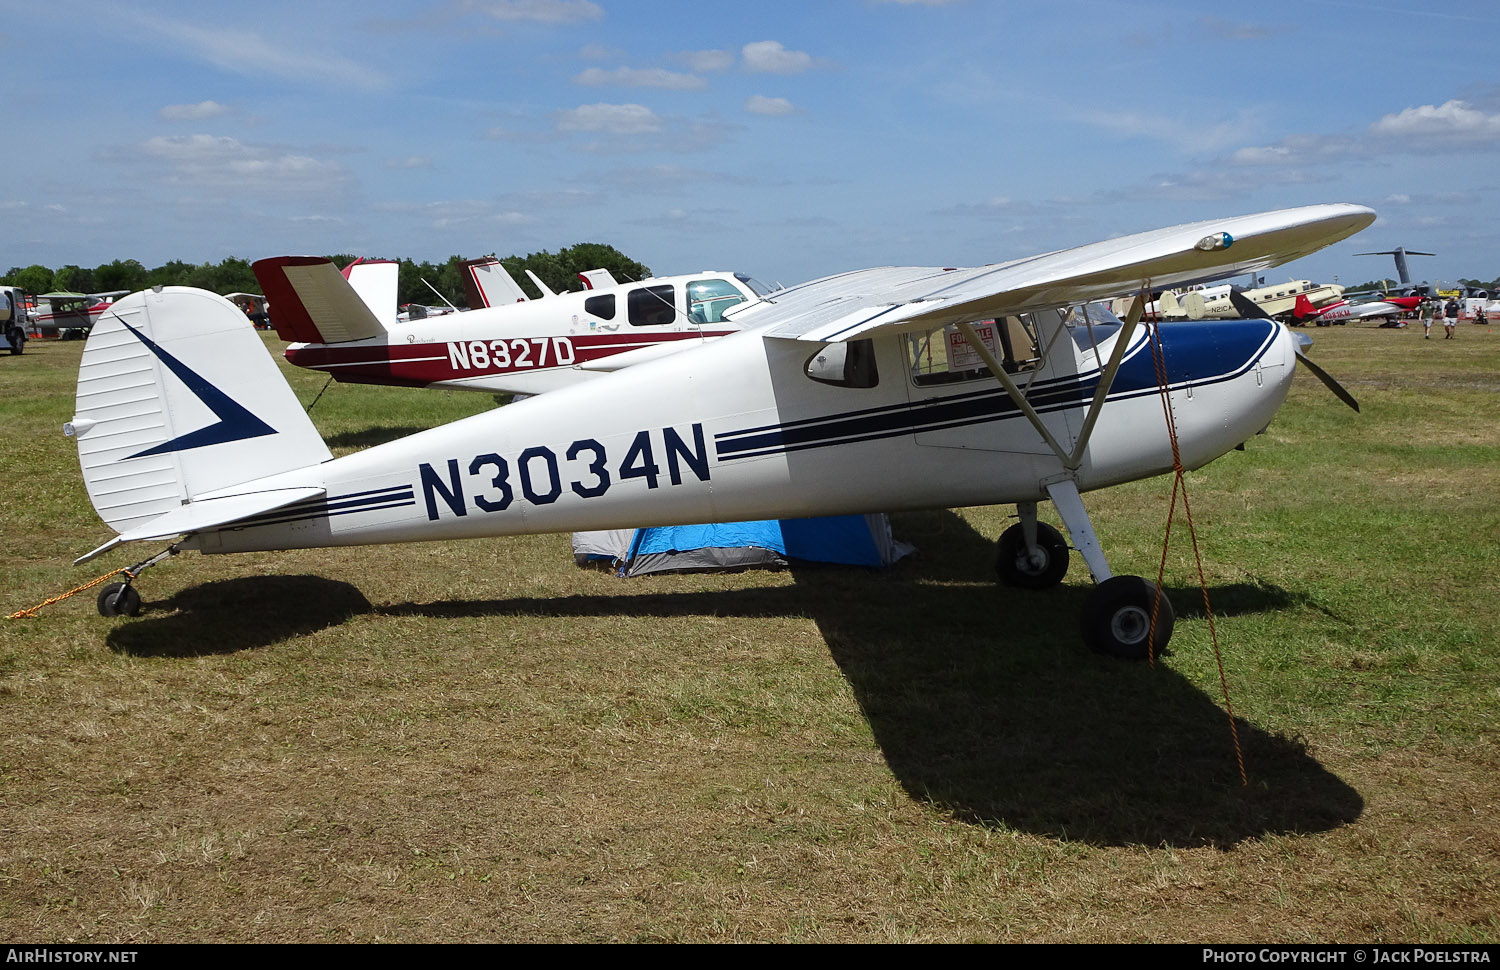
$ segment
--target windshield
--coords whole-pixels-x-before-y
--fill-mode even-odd
[[[759,297],[764,298],[776,290],[755,278],[739,273],[735,273],[735,278],[748,287]]]

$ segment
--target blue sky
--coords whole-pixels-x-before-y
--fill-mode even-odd
[[[1235,5],[1068,0],[1007,2],[496,0],[211,3],[0,0],[0,89],[8,134],[0,184],[0,266],[140,260],[143,264],[336,252],[429,259],[554,249],[584,241],[608,242],[662,274],[729,268],[787,284],[849,268],[889,264],[976,265],[1187,221],[1318,202],[1368,203],[1381,219],[1355,239],[1269,275],[1353,282],[1392,273],[1390,258],[1352,255],[1399,245],[1440,254],[1412,260],[1417,279],[1499,276],[1500,4],[1485,2],[1373,3],[1306,0]]]

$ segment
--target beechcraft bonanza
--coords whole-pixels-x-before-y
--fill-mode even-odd
[[[129,541],[173,540],[98,596],[103,614],[137,613],[139,572],[181,550],[221,553],[1014,503],[1021,521],[998,539],[997,573],[1008,584],[1040,590],[1060,583],[1068,567],[1069,542],[1037,519],[1037,503],[1050,498],[1097,584],[1083,606],[1083,637],[1096,650],[1139,657],[1163,648],[1173,627],[1171,605],[1143,578],[1113,575],[1084,508],[1082,493],[1171,471],[1170,412],[1183,468],[1201,467],[1265,429],[1287,395],[1299,353],[1287,327],[1268,319],[1142,325],[1140,309],[1121,321],[1088,304],[1120,293],[1180,285],[1273,267],[1343,239],[1374,221],[1373,211],[1356,205],[1322,205],[1178,226],[973,270],[891,267],[847,273],[790,288],[731,311],[739,332],[685,351],[334,459],[240,312],[217,295],[183,287],[140,292],[118,302],[93,331],[81,361],[76,415],[64,430],[76,437],[88,495],[115,537],[78,560],[82,563]]]
[[[723,320],[726,309],[761,299],[770,291],[742,274],[712,272],[618,284],[602,269],[583,275],[587,290],[557,294],[533,277],[544,296],[530,301],[496,260],[468,266],[472,310],[440,317],[402,321],[396,318],[396,264],[356,262],[342,274],[328,258],[280,257],[257,261],[252,267],[271,305],[272,324],[288,345],[286,360],[347,382],[529,394],[540,393],[688,348],[739,329]]]

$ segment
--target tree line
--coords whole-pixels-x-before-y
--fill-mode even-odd
[[[53,269],[36,264],[25,267],[11,267],[0,283],[17,287],[32,295],[58,291],[89,293],[138,290],[165,285],[192,286],[225,295],[237,292],[261,294],[261,289],[247,260],[230,256],[218,263],[192,264],[177,259],[150,270],[134,259],[118,260],[92,268],[68,265]],[[529,269],[555,292],[579,289],[578,273],[605,268],[620,282],[644,279],[652,275],[648,267],[604,243],[579,243],[553,253],[545,250],[523,256],[505,256],[500,262],[530,296],[542,296],[524,272]],[[465,257],[455,255],[440,263],[399,259],[398,303],[439,304],[444,299],[458,307],[466,306],[460,264]],[[329,256],[341,268],[356,258],[345,253]]]

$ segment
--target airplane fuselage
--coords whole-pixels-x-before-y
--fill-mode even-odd
[[[758,297],[742,278],[726,273],[707,273],[690,276],[655,279],[608,289],[556,294],[535,300],[479,309],[396,325],[377,337],[334,343],[291,343],[284,352],[288,362],[323,372],[347,382],[534,394],[553,390],[590,376],[592,366],[614,355],[658,349],[664,353],[736,331],[720,319],[727,307]],[[694,293],[718,293],[715,299],[693,299]]]
[[[887,333],[868,341],[871,365],[855,384],[817,379],[817,361],[830,345],[764,337],[748,330],[678,357],[636,365],[605,381],[579,384],[309,468],[250,484],[256,489],[322,486],[327,494],[227,528],[197,533],[185,544],[211,553],[1036,501],[1065,467],[994,379],[981,371],[936,383],[914,376],[914,336]],[[1287,394],[1294,367],[1292,339],[1279,323],[1259,320],[1161,326],[1171,403],[1186,468],[1200,466],[1237,446],[1265,427]],[[1173,459],[1150,341],[1138,330],[1074,478],[1082,491],[1167,472]],[[1083,328],[1067,328],[1031,369],[1013,373],[1052,435],[1068,450],[1077,436],[1117,332],[1092,346]]]

